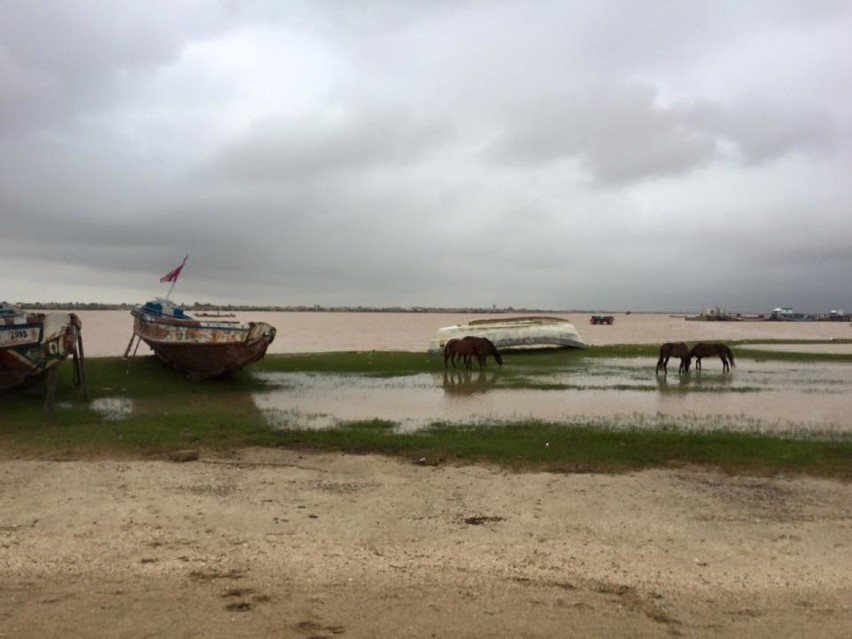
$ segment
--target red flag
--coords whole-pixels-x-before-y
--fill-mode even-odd
[[[176,282],[187,260],[188,256],[187,254],[179,266],[168,273],[164,276],[160,278],[160,282]]]

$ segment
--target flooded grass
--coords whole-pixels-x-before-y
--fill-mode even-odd
[[[461,424],[503,424],[514,419],[570,424],[580,420],[598,420],[620,427],[639,426],[653,430],[666,421],[690,432],[724,430],[806,436],[852,437],[847,411],[848,397],[845,390],[852,381],[852,366],[835,363],[811,365],[782,362],[744,362],[729,375],[708,366],[700,374],[657,376],[645,359],[597,358],[574,358],[552,367],[515,366],[491,367],[482,371],[444,370],[399,376],[339,375],[311,372],[267,372],[260,375],[271,389],[255,395],[255,401],[275,428],[304,429],[331,428],[356,420],[380,419],[394,422],[399,432],[415,432],[438,422]]]
[[[0,442],[6,453],[55,457],[108,454],[159,456],[187,446],[221,449],[252,445],[395,454],[430,463],[479,461],[560,471],[620,470],[681,464],[709,464],[734,472],[801,472],[852,479],[852,425],[848,413],[848,390],[852,377],[852,362],[842,358],[813,362],[807,356],[790,359],[762,352],[754,360],[737,351],[737,365],[731,374],[722,374],[720,363],[706,360],[702,373],[655,375],[656,349],[645,347],[607,347],[599,350],[528,352],[507,355],[502,369],[490,363],[485,371],[444,370],[443,361],[416,353],[334,353],[271,357],[231,379],[200,383],[188,381],[149,357],[128,362],[114,357],[89,361],[89,402],[70,387],[70,367],[61,368],[59,396],[61,401],[54,416],[45,415],[38,391],[0,396]]]

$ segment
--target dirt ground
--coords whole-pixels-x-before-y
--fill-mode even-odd
[[[492,468],[416,464],[375,456],[326,455],[250,449],[225,457],[204,454],[191,462],[106,460],[45,461],[0,459],[0,637],[282,637],[286,638],[379,637],[849,637],[852,632],[852,485],[818,479],[732,477],[699,470],[677,469],[623,475],[514,473]]]

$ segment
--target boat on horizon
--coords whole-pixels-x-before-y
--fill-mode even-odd
[[[80,318],[74,313],[39,313],[21,311],[6,303],[0,303],[0,391],[16,390],[36,384],[47,378],[48,382],[47,393],[48,408],[53,406],[57,369],[70,355],[74,362],[74,387],[82,387],[85,395],[85,378],[83,360],[83,348]]]
[[[428,353],[433,354],[441,354],[448,340],[471,336],[486,337],[499,349],[514,348],[559,347],[582,348],[586,347],[572,323],[563,318],[546,316],[524,316],[516,317],[474,320],[466,324],[456,325],[440,328],[430,342]]]
[[[797,312],[792,307],[776,307],[771,313],[768,319],[772,321],[807,321],[812,319],[812,316]]]
[[[742,315],[738,313],[731,313],[720,307],[706,307],[700,311],[698,315],[685,317],[685,320],[690,321],[742,321],[743,319]]]
[[[137,349],[140,340],[145,342],[164,364],[194,379],[207,379],[228,376],[263,358],[276,335],[276,328],[266,322],[250,322],[246,324],[231,320],[203,321],[188,315],[183,308],[166,299],[156,298],[132,309],[131,314],[134,319],[133,334],[124,355],[129,357],[135,339]]]

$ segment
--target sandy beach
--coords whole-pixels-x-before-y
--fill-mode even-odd
[[[0,464],[0,637],[425,637],[848,637],[852,622],[852,486],[832,481],[791,477],[745,478],[694,469],[657,470],[625,475],[513,473],[486,467],[451,467],[425,460],[420,465],[380,457],[244,450],[227,457],[204,454],[193,462],[106,460],[51,461],[4,459]]]
[[[87,637],[283,637],[287,638],[460,637],[849,637],[852,626],[852,485],[835,481],[793,477],[731,477],[705,469],[675,468],[622,475],[515,473],[487,467],[455,467],[428,459],[418,464],[375,456],[312,454],[253,449],[222,456],[200,451],[200,459],[186,463],[116,459],[27,459],[0,452],[0,638]],[[619,317],[614,327],[583,327],[590,344],[661,339],[664,334],[683,339],[770,337],[843,337],[849,326],[685,322],[673,318]]]

